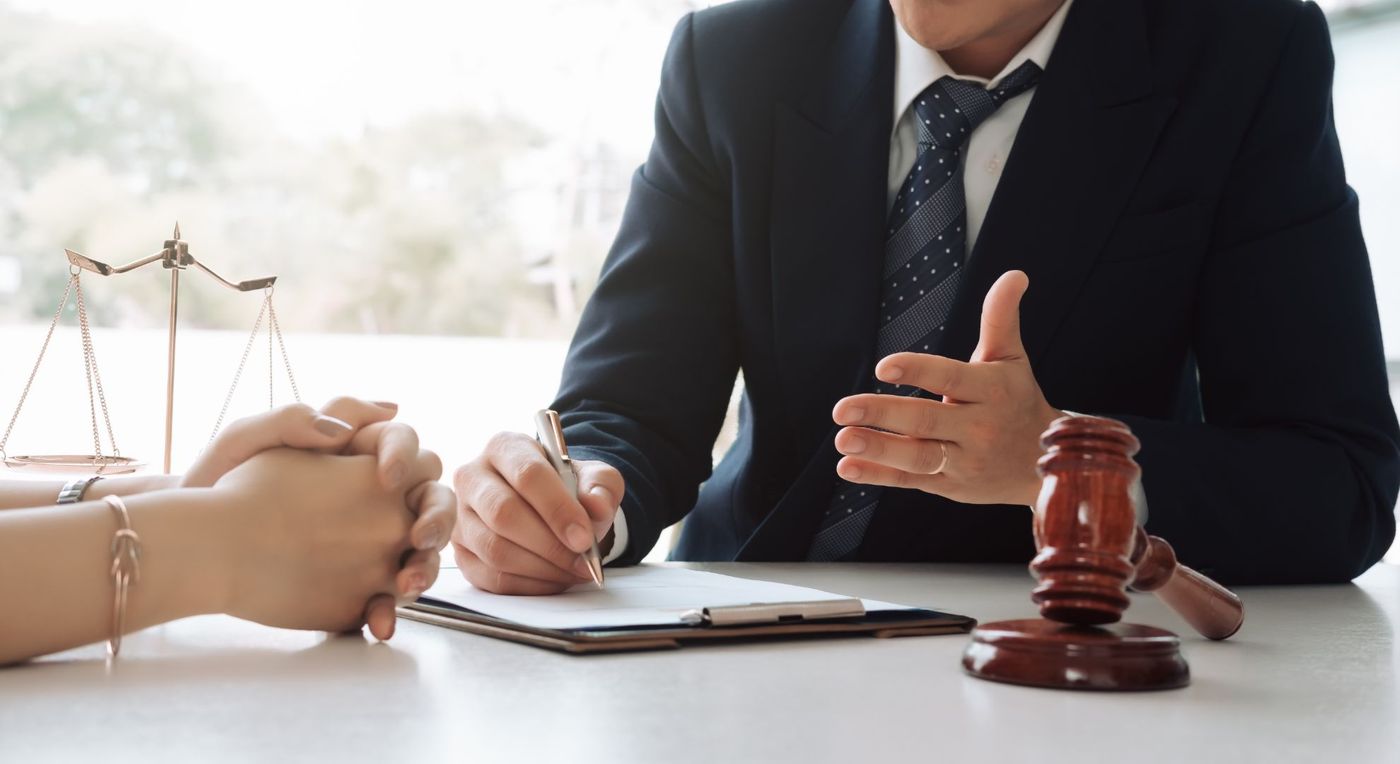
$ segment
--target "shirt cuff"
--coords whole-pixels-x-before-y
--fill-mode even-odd
[[[629,541],[628,527],[623,510],[619,507],[614,517],[613,530],[614,540],[611,548],[601,561],[604,565],[608,564],[622,556],[626,551]]]

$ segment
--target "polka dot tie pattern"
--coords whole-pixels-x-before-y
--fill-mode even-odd
[[[1033,87],[1042,71],[1034,62],[1026,61],[993,88],[945,76],[920,93],[912,105],[918,131],[918,156],[896,195],[888,220],[876,342],[877,359],[898,352],[939,353],[943,333],[961,282],[966,249],[966,219],[961,154],[972,131],[1007,100]],[[837,477],[832,499],[821,521],[807,557],[812,561],[850,560],[859,547],[879,503],[881,487],[851,483]],[[915,396],[922,392],[916,388],[886,384],[874,379],[873,368],[869,389],[876,393]]]

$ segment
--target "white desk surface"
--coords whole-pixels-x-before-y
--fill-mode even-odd
[[[959,662],[966,635],[881,640],[866,638],[705,646],[655,653],[574,657],[406,621],[387,646],[362,638],[274,630],[221,617],[188,619],[127,638],[120,663],[109,673],[97,645],[0,671],[0,762],[152,760],[213,761],[546,761],[564,764],[598,761],[1154,761],[1400,761],[1400,645],[1400,567],[1381,564],[1350,586],[1242,589],[1248,615],[1242,632],[1225,643],[1206,642],[1149,596],[1135,595],[1128,620],[1166,626],[1180,633],[1194,679],[1186,690],[1131,694],[1052,691],[988,683],[963,674]],[[965,613],[984,620],[1033,615],[1025,569],[993,566],[904,565],[719,564],[696,567]]]

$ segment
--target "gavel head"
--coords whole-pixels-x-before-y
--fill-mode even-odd
[[[1123,423],[1106,418],[1074,416],[1056,420],[1041,438],[1047,452],[1037,463],[1043,482],[1034,517],[1034,532],[1038,553],[1029,567],[1039,581],[1031,596],[1045,618],[1063,623],[1089,625],[1117,622],[1129,603],[1125,589],[1135,573],[1131,560],[1136,532],[1136,516],[1130,491],[1141,470],[1131,458],[1139,449],[1139,442]]]

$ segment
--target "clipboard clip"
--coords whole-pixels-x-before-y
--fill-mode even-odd
[[[717,627],[832,619],[865,616],[865,610],[862,600],[855,598],[838,599],[803,602],[772,603],[755,603],[744,605],[698,608],[685,611],[679,616],[684,623],[694,626],[713,626]]]

